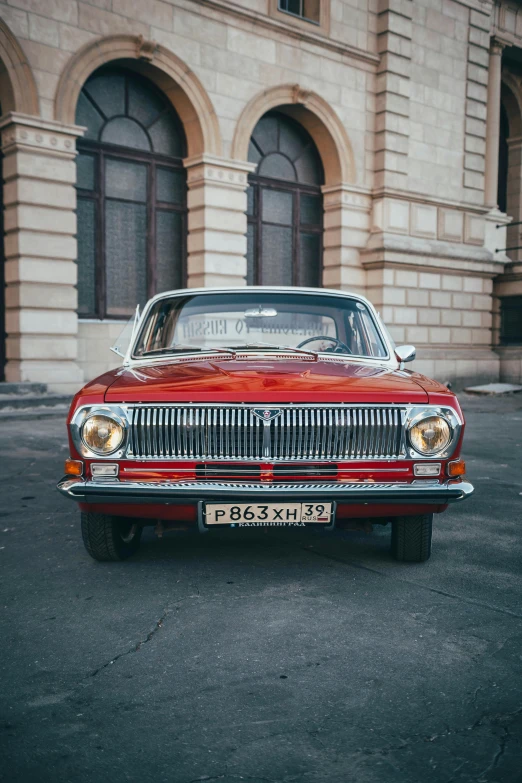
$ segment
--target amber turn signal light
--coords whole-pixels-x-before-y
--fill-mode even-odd
[[[78,460],[74,460],[69,458],[65,460],[65,464],[64,466],[66,475],[72,475],[81,476],[83,473],[83,462]]]
[[[465,474],[466,470],[466,465],[464,460],[459,459],[454,461],[448,462],[446,469],[448,476],[453,477],[461,476]]]

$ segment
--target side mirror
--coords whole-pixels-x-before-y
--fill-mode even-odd
[[[416,357],[416,350],[414,346],[410,345],[403,345],[395,347],[395,353],[400,363],[400,369],[404,369],[403,368],[404,363],[413,361]]]

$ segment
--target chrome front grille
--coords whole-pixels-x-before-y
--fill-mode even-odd
[[[128,457],[155,459],[164,458],[206,460],[295,460],[395,458],[404,455],[403,434],[406,409],[394,406],[323,406],[315,407],[295,405],[277,406],[280,413],[270,421],[262,421],[254,412],[263,408],[252,406],[203,406],[191,405],[155,406],[137,405],[128,407],[129,427]],[[268,405],[267,409],[274,410],[276,406]]]

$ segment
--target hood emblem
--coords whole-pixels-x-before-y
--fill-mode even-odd
[[[254,415],[266,423],[269,423],[276,418],[282,413],[281,409],[253,409]]]

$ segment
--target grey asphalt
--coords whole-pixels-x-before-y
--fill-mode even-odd
[[[522,781],[522,396],[462,399],[468,423],[465,452],[476,495],[436,518],[432,560],[422,565],[397,564],[389,558],[389,532],[316,534],[301,530],[239,531],[213,534],[169,533],[160,541],[148,530],[138,556],[122,564],[95,564],[82,548],[77,508],[54,490],[67,450],[64,423],[58,418],[0,421],[0,601],[1,607],[0,780],[12,782],[125,781],[292,783],[489,783]]]

